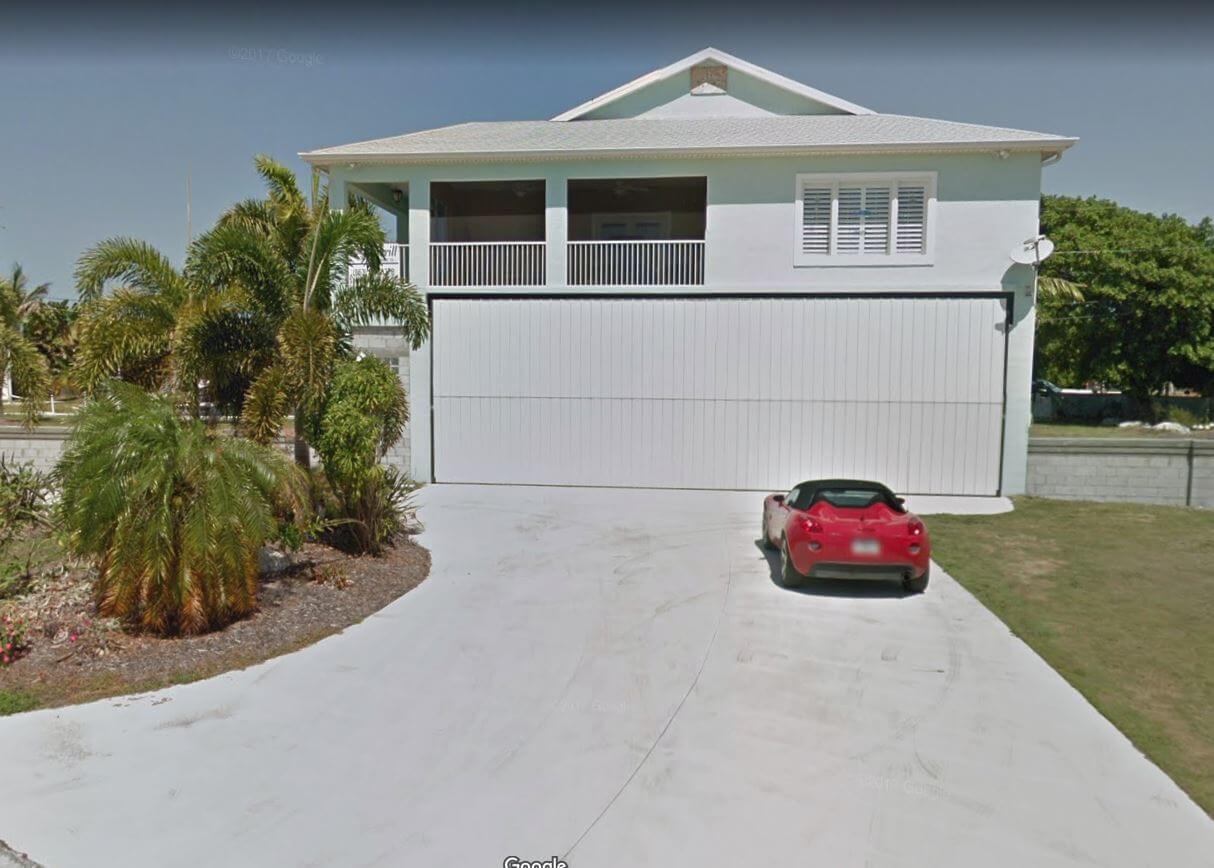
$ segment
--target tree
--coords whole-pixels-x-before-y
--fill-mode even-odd
[[[278,531],[278,513],[299,514],[307,498],[303,478],[283,452],[239,438],[221,435],[197,420],[181,417],[171,397],[150,394],[131,384],[111,381],[77,414],[72,434],[56,471],[63,483],[58,509],[69,547],[76,555],[92,559],[97,569],[95,590],[100,612],[160,634],[197,633],[216,628],[256,609],[259,548]]]
[[[50,284],[44,283],[30,289],[21,265],[14,265],[10,275],[0,279],[0,379],[7,385],[11,383],[11,389],[0,390],[0,407],[6,391],[23,392],[26,398],[24,405],[27,426],[31,426],[36,420],[43,395],[49,391],[50,377],[46,362],[35,345],[25,334],[28,319],[42,308]]]
[[[378,554],[400,530],[403,520],[404,481],[391,469],[379,463],[387,451],[400,437],[408,418],[406,395],[398,377],[382,360],[370,357],[338,362],[318,425],[319,431],[315,444],[323,463],[325,478],[336,501],[336,514],[345,520],[337,523],[330,535],[338,544],[363,552]]]
[[[351,328],[377,320],[398,325],[416,350],[429,334],[429,317],[424,298],[412,285],[378,270],[386,237],[378,219],[365,204],[351,200],[343,211],[331,209],[327,191],[314,175],[311,202],[301,193],[294,173],[267,157],[258,156],[255,164],[267,187],[267,199],[242,201],[222,216],[214,229],[199,239],[187,270],[196,280],[258,288],[275,314],[277,342],[273,358],[252,384],[243,403],[242,428],[254,439],[264,443],[278,434],[290,409],[295,410],[294,451],[298,465],[309,466],[309,440],[317,437],[326,394],[337,361],[348,354]],[[368,262],[368,273],[349,283],[344,280],[346,262],[356,254]]]
[[[1175,215],[1160,216],[1139,212],[1102,199],[1046,196],[1042,204],[1041,229],[1056,242],[1057,252],[1042,265],[1043,279],[1061,279],[1082,287],[1082,300],[1061,293],[1042,294],[1038,319],[1036,375],[1062,383],[1102,382],[1124,391],[1148,414],[1152,398],[1168,382],[1184,385],[1208,384],[1214,371],[1214,233],[1208,220],[1194,226]]]

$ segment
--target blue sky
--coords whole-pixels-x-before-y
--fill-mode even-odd
[[[1209,94],[1214,92],[1210,15],[1154,3],[1149,17],[1114,4],[1072,11],[1005,13],[974,19],[909,3],[827,14],[811,4],[750,6],[742,21],[736,7],[686,6],[663,13],[654,5],[588,9],[574,3],[541,7],[464,4],[428,7],[403,2],[366,9],[339,7],[207,7],[206,13],[147,12],[151,7],[120,7],[97,19],[89,9],[45,3],[32,10],[6,12],[0,49],[0,267],[19,260],[34,281],[51,280],[55,296],[71,297],[74,259],[93,242],[117,234],[144,238],[180,262],[186,239],[186,175],[191,176],[194,229],[204,228],[231,202],[260,192],[250,157],[267,152],[304,172],[300,150],[464,121],[546,117],[709,44],[873,109],[1081,136],[1081,143],[1045,173],[1045,191],[1108,197],[1137,208],[1198,219],[1214,213],[1214,119]]]

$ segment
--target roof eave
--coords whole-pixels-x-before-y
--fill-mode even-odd
[[[1079,141],[1073,138],[1050,139],[977,142],[903,143],[871,143],[844,145],[763,146],[695,148],[603,149],[407,153],[350,153],[300,152],[298,156],[310,165],[323,168],[343,164],[442,163],[459,162],[522,162],[566,160],[772,156],[790,155],[942,153],[962,153],[1037,152],[1045,155],[1060,154]]]

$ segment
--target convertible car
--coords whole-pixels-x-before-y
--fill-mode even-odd
[[[785,494],[771,494],[764,499],[761,539],[766,547],[781,551],[780,585],[789,588],[808,578],[900,580],[907,591],[922,592],[928,586],[930,566],[930,540],[924,522],[906,510],[903,500],[881,483],[860,480],[834,479],[804,481]]]

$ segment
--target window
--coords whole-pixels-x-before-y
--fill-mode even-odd
[[[932,242],[929,220],[935,197],[935,175],[882,173],[873,175],[835,175],[803,174],[797,176],[795,259],[796,265],[860,265],[931,264]]]

